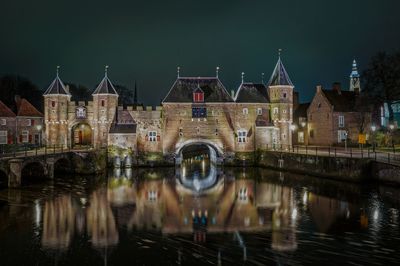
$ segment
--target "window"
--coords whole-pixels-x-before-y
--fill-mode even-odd
[[[156,142],[157,140],[157,132],[155,131],[149,131],[148,134],[148,140],[151,142]]]
[[[198,127],[196,127],[196,132],[199,136],[200,132],[200,128]]]
[[[282,139],[285,140],[286,140],[286,134],[284,132],[282,135]]]
[[[151,190],[149,190],[148,193],[148,200],[152,202],[153,202],[157,201],[158,197],[158,195],[157,191]]]
[[[238,199],[241,201],[247,201],[248,197],[248,191],[246,187],[242,188],[240,188],[239,191]]]
[[[275,107],[273,110],[274,115],[275,114],[279,114],[279,110],[278,107]]]
[[[215,130],[215,135],[218,135],[219,134],[218,129],[217,127]]]
[[[242,111],[244,115],[247,115],[248,113],[248,108],[243,108],[243,110]]]
[[[204,107],[193,107],[192,110],[192,117],[195,118],[205,118],[207,115],[207,109]]]
[[[51,101],[51,106],[54,108],[56,104],[56,102],[55,101]]]
[[[245,130],[238,130],[238,137],[237,141],[240,143],[245,143],[246,141],[247,135],[247,131]]]
[[[321,106],[321,103],[318,103],[318,110]]]
[[[262,115],[262,108],[257,108],[257,115]]]
[[[23,132],[22,130],[22,138],[21,142],[26,143],[30,142],[29,141],[29,131],[24,130]]]
[[[347,138],[347,132],[344,130],[338,130],[338,143],[340,143],[346,140]]]
[[[193,94],[193,102],[204,102],[204,93],[202,91],[198,89],[199,90],[196,90]]]
[[[300,131],[299,133],[298,131],[298,142],[300,143],[304,143],[304,132]]]
[[[5,126],[6,124],[6,119],[1,119],[0,121],[0,125]]]
[[[101,100],[101,106],[104,107],[105,105],[105,101],[103,100]]]
[[[286,98],[287,97],[287,93],[283,93],[283,98]]]
[[[286,114],[286,110],[285,108],[282,112],[285,114]]]
[[[339,127],[344,127],[345,122],[344,121],[344,116],[343,115],[339,115],[338,120]]]
[[[179,128],[179,136],[182,137],[183,135],[183,128]]]
[[[26,123],[25,121],[26,126],[31,126],[32,125],[31,121],[32,123],[31,119],[26,119]]]
[[[7,131],[0,131],[0,144],[7,144]]]
[[[87,118],[86,117],[86,108],[82,106],[80,106],[76,108],[76,118],[81,119]]]

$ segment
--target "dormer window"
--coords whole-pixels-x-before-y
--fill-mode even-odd
[[[193,95],[193,102],[197,103],[201,103],[204,102],[204,92],[200,89],[202,88],[198,87],[196,88],[198,89],[194,90]]]

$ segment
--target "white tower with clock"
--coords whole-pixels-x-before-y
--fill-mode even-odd
[[[357,69],[357,64],[356,60],[353,60],[352,69],[352,71],[350,75],[350,91],[353,91],[359,93],[361,92],[360,80],[360,76]]]

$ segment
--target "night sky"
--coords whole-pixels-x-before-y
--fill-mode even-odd
[[[215,76],[215,66],[220,66],[220,78],[228,90],[237,89],[242,71],[246,73],[245,80],[259,82],[264,71],[267,81],[276,63],[278,47],[283,49],[282,58],[288,72],[300,95],[302,101],[310,100],[318,83],[328,87],[335,81],[340,81],[347,89],[352,59],[357,58],[361,71],[366,65],[370,57],[379,51],[392,52],[400,48],[400,0],[338,0],[332,1],[310,0],[276,1],[260,0],[194,1],[156,0],[136,1],[99,1],[14,0],[2,2],[0,20],[0,74],[18,74],[27,77],[45,90],[54,77],[56,66],[61,65],[60,75],[64,82],[81,84],[94,89],[104,75],[104,66],[109,65],[109,76],[114,83],[132,87],[137,79],[139,91],[139,100],[147,104],[158,104],[167,93],[176,77],[176,67],[181,66],[181,76]]]

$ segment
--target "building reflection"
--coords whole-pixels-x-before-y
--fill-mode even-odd
[[[114,172],[114,176],[109,178],[107,186],[96,189],[86,198],[78,198],[68,195],[47,201],[44,205],[42,243],[44,247],[59,249],[66,249],[70,244],[75,234],[87,235],[94,247],[104,247],[117,245],[125,228],[129,231],[142,230],[152,230],[161,232],[165,235],[180,234],[193,234],[194,241],[206,242],[206,235],[218,233],[261,232],[270,232],[272,236],[271,248],[278,251],[294,250],[297,248],[295,215],[297,211],[295,207],[293,189],[274,181],[257,181],[246,178],[245,174],[237,176],[216,168],[208,170],[206,176],[197,180],[197,185],[193,182],[186,182],[190,177],[182,178],[181,174],[171,171],[170,177],[159,178],[160,174],[150,171],[144,174],[136,171],[127,173],[119,170]],[[146,178],[137,178],[145,174]]]

